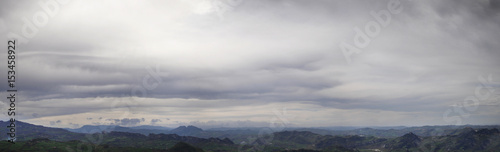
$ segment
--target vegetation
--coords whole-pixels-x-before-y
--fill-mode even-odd
[[[15,144],[9,143],[5,140],[0,142],[0,151],[65,151],[70,152],[75,151],[104,151],[108,152],[135,151],[164,151],[168,152],[175,151],[193,152],[212,151],[222,152],[237,151],[297,152],[364,152],[379,151],[383,152],[430,151],[500,151],[500,132],[497,126],[483,126],[483,128],[476,126],[463,126],[459,127],[443,126],[429,127],[431,126],[394,129],[387,129],[387,134],[380,136],[362,134],[356,135],[348,134],[332,135],[327,133],[334,131],[316,129],[310,129],[316,131],[304,131],[304,129],[290,130],[261,135],[254,129],[244,129],[218,130],[203,130],[194,126],[181,127],[169,130],[161,128],[146,126],[127,132],[111,131],[107,130],[90,134],[77,133],[58,128],[51,128],[20,122],[16,123],[18,139]],[[349,132],[364,131],[368,133],[378,134],[383,133],[378,129],[371,129],[362,128],[358,129],[338,131],[336,132]],[[143,133],[137,133],[137,130],[147,131],[154,130],[161,130],[166,133],[151,133],[147,135]],[[399,134],[400,130],[412,131],[396,137],[384,137],[390,134]],[[235,143],[233,139],[242,139],[243,137],[247,139]],[[118,129],[125,131],[132,129],[123,127]],[[94,126],[85,126],[89,129]],[[319,131],[323,133],[313,133]]]

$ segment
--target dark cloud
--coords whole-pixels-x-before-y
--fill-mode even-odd
[[[114,122],[111,124],[115,125],[130,126],[134,126],[140,124],[140,123],[145,121],[145,118],[137,119],[139,118],[124,118],[122,119],[107,119],[105,120]]]
[[[344,110],[361,115],[373,111],[380,112],[379,118],[391,113],[419,113],[425,116],[431,124],[443,124],[442,111],[474,94],[474,87],[479,84],[478,76],[492,74],[498,81],[500,60],[500,43],[496,43],[500,36],[500,3],[494,0],[401,1],[402,11],[398,14],[392,14],[390,25],[381,28],[379,35],[371,38],[370,44],[352,57],[353,62],[349,65],[338,45],[342,42],[352,44],[355,37],[354,28],[364,29],[368,22],[377,20],[370,13],[386,10],[388,1],[359,0],[355,1],[341,0],[334,1],[324,0],[312,1],[302,0],[246,0],[228,12],[220,19],[215,10],[196,10],[201,1],[175,2],[150,1],[146,2],[124,2],[121,6],[113,2],[99,3],[76,0],[66,5],[61,5],[61,10],[25,44],[19,47],[18,70],[20,94],[25,103],[23,108],[29,110],[30,119],[77,114],[116,112],[120,114],[157,115],[176,113],[168,116],[173,121],[188,123],[194,120],[206,120],[199,125],[217,126],[225,121],[205,125],[210,120],[229,119],[240,122],[254,117],[246,111],[234,111],[236,119],[229,116],[205,117],[204,113],[244,107],[270,107],[279,105],[310,104],[309,111],[321,110],[333,113]],[[22,34],[23,17],[31,18],[34,13],[44,10],[36,3],[9,0],[0,2],[0,19],[6,25],[0,32],[5,38],[10,33]],[[166,123],[149,117],[140,119],[99,115],[94,117],[82,116],[83,120],[101,121],[121,125],[136,125],[150,118],[152,123]],[[480,104],[499,104],[490,98]],[[93,12],[86,12],[81,6],[92,8]],[[491,86],[498,88],[499,84],[492,81]],[[6,66],[0,66],[0,71],[7,71]],[[315,122],[328,122],[328,117]],[[0,85],[0,89],[6,90],[8,85]],[[493,111],[488,111],[492,116],[499,116]],[[267,121],[262,116],[256,122]],[[262,110],[257,116],[266,115]],[[0,47],[5,48],[5,43],[0,43]],[[0,58],[7,58],[3,52]],[[5,100],[0,106],[6,107]],[[132,13],[141,9],[142,13]]]
[[[159,122],[163,122],[159,119],[151,119],[151,123],[149,124],[154,125]]]
[[[58,121],[50,121],[50,125],[52,126],[60,124],[62,121],[60,120],[56,120]]]

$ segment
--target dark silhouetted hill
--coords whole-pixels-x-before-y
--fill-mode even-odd
[[[204,131],[200,128],[193,126],[189,125],[191,126],[180,126],[177,128],[173,129],[168,132],[171,134],[175,134],[185,136],[192,136],[203,132]]]
[[[172,147],[168,149],[167,148],[167,152],[205,152],[202,149],[195,147],[183,142],[180,142],[176,144]]]
[[[56,128],[46,127],[39,125],[35,125],[27,123],[20,121],[16,121],[15,126],[16,124],[16,134],[17,140],[29,140],[39,138],[45,138],[53,140],[62,141],[73,140],[77,140],[82,138],[85,136],[82,134],[75,133],[65,130],[66,129]],[[2,126],[2,128],[6,128],[6,126],[10,125],[10,122],[6,121],[0,121],[0,126]],[[7,137],[7,129],[0,129],[0,134],[5,137]],[[2,136],[2,140],[4,139]]]

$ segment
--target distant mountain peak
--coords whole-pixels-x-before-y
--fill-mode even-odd
[[[187,130],[199,131],[203,131],[202,129],[192,125],[188,125],[190,126],[180,126],[172,130],[173,131],[184,130],[182,131]]]
[[[420,140],[419,136],[418,136],[412,132],[410,132],[406,134],[401,137],[402,139],[403,140],[411,142],[417,141],[421,141]]]
[[[422,140],[423,139],[419,139],[421,138],[412,132],[410,132],[400,137],[396,138],[395,143],[389,146],[388,147],[392,149],[403,149],[414,148],[419,146]]]
[[[404,135],[402,136],[405,138],[418,138],[418,136],[412,132],[410,132]]]
[[[185,127],[187,126],[180,126],[176,128],[169,131],[171,133],[181,135],[194,135],[198,133],[202,132],[204,131],[200,128],[190,125],[189,126]]]

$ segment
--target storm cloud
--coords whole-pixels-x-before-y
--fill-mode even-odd
[[[493,0],[396,1],[346,0],[244,0],[234,3],[224,0],[164,1],[88,1],[72,0],[66,3],[49,0],[34,1],[20,0],[0,1],[0,30],[5,42],[14,35],[24,37],[18,47],[18,81],[20,100],[19,119],[38,124],[68,126],[72,124],[115,123],[107,120],[117,120],[116,124],[137,125],[142,122],[170,126],[189,123],[197,125],[216,126],[227,124],[254,126],[264,126],[277,115],[272,111],[286,107],[291,125],[302,126],[368,125],[432,125],[453,124],[442,117],[445,111],[456,106],[467,106],[462,104],[467,97],[476,95],[478,85],[491,88],[479,92],[492,94],[476,103],[477,110],[467,111],[472,116],[465,118],[455,113],[449,116],[461,117],[464,124],[498,124],[500,97],[500,42],[500,2]],[[349,63],[339,44],[344,43],[355,45],[357,28],[365,31],[370,22],[378,22],[372,14],[386,10],[392,2],[399,2],[401,12],[391,14],[389,23],[385,26],[380,25],[379,33],[370,38],[370,43],[351,55]],[[57,12],[52,6],[53,16],[49,15],[45,26],[36,26],[37,31],[31,39],[22,34],[27,21],[33,22],[42,18],[33,18],[39,12],[48,12],[43,8],[47,4],[57,4]],[[225,11],[215,6],[215,1],[227,4]],[[2,97],[0,107],[7,109],[7,101]],[[6,81],[2,81],[1,90],[7,90]],[[167,117],[172,120],[162,121],[156,118]],[[0,66],[1,71],[7,71],[6,66]],[[485,83],[479,79],[490,77]],[[6,43],[1,43],[0,48],[6,48]],[[6,58],[6,53],[1,53],[0,58]]]

